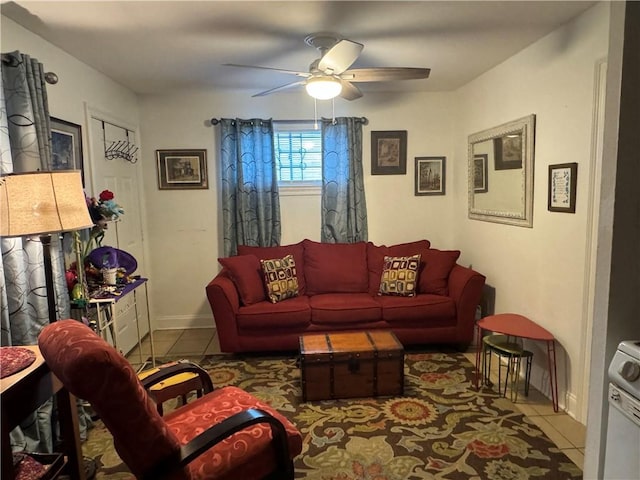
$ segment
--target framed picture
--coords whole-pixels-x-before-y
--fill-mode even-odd
[[[50,118],[51,134],[52,160],[52,170],[80,170],[84,184],[81,126],[76,124],[52,117]]]
[[[407,131],[371,131],[371,175],[383,175],[406,174]]]
[[[484,193],[488,192],[488,154],[475,154],[473,157],[474,169],[473,173],[474,185],[474,193]]]
[[[444,195],[446,182],[446,157],[415,157],[415,196],[428,195]]]
[[[577,171],[577,163],[568,163],[564,164],[549,165],[548,205],[548,210],[556,212],[575,213],[576,199]]]
[[[494,138],[494,147],[495,169],[496,170],[518,169],[522,168],[522,147],[523,145],[521,132],[516,132],[512,133],[509,133],[497,138]]]
[[[186,150],[156,150],[158,177],[158,185],[160,190],[171,189],[208,189],[206,150],[202,149],[188,149]]]

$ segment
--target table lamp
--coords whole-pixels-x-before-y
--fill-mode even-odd
[[[35,172],[12,174],[0,177],[0,237],[11,237],[39,236],[43,249],[46,288],[50,323],[56,322],[56,307],[50,245],[51,245],[51,234],[77,230],[92,227],[93,223],[89,215],[82,184],[81,172],[77,170],[50,172]]]

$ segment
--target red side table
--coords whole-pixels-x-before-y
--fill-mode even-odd
[[[475,383],[476,389],[479,389],[480,383],[480,373],[479,369],[482,345],[482,338],[484,330],[527,339],[541,341],[545,341],[547,346],[549,376],[554,412],[558,411],[557,375],[556,366],[555,339],[551,333],[531,320],[519,314],[507,313],[490,316],[483,318],[476,323],[477,337],[476,366],[475,364],[476,376]]]

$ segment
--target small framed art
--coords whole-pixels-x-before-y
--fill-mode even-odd
[[[205,149],[187,149],[185,150],[156,150],[157,162],[158,186],[160,190],[173,189],[208,189],[207,162]]]
[[[415,196],[428,195],[445,195],[446,177],[446,157],[415,157]]]
[[[406,174],[407,131],[371,131],[371,175],[383,175]]]
[[[523,145],[521,132],[513,132],[493,139],[494,144],[495,166],[495,170],[519,169],[522,168],[522,147]]]
[[[84,183],[82,144],[81,126],[76,124],[52,117],[50,118],[51,134],[52,162],[52,170],[80,170],[83,181]]]
[[[488,154],[475,154],[473,158],[474,169],[473,173],[474,185],[474,193],[484,193],[488,192]]]
[[[548,211],[571,213],[575,213],[576,203],[577,169],[577,163],[567,163],[563,164],[549,165],[548,207]]]

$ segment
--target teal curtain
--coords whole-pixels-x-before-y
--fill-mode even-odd
[[[333,120],[323,120],[322,127],[323,172],[321,209],[321,241],[328,243],[351,243],[368,240],[367,214],[364,185],[362,158],[362,130],[363,118],[340,117]]]
[[[220,141],[222,209],[224,256],[236,255],[238,245],[262,246],[275,246],[280,244],[281,226],[278,183],[276,171],[273,141],[273,120],[252,119],[246,120],[237,119],[221,119],[221,136]]]

